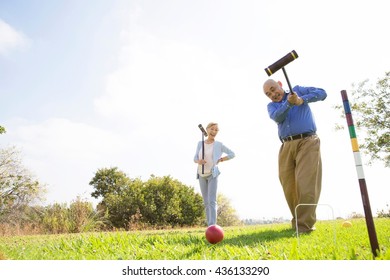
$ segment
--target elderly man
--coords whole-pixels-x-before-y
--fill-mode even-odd
[[[310,232],[315,229],[314,225],[316,222],[316,205],[303,205],[305,204],[317,204],[319,200],[321,190],[322,172],[322,166],[320,148],[320,140],[316,133],[316,125],[310,108],[309,103],[323,100],[328,96],[322,88],[295,86],[292,93],[284,91],[281,83],[271,79],[264,83],[263,88],[265,95],[272,100],[267,107],[270,118],[276,122],[278,126],[278,135],[282,143],[279,152],[278,164],[279,166],[279,179],[283,188],[284,194],[288,205],[292,215],[292,228],[302,233]],[[294,214],[297,209],[297,215]]]

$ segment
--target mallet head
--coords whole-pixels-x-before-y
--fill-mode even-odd
[[[298,55],[295,50],[294,50],[289,53],[271,65],[267,68],[265,68],[265,70],[268,76],[270,76],[292,61],[298,58]]]

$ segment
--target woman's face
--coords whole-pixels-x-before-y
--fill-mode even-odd
[[[213,138],[216,137],[217,134],[219,130],[218,125],[214,125],[210,127],[209,127],[207,131],[209,135],[213,137]]]

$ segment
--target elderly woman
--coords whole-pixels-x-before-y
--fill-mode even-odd
[[[208,226],[217,224],[217,195],[218,177],[220,173],[218,168],[218,164],[231,159],[235,156],[234,152],[225,146],[221,142],[214,140],[219,131],[217,123],[209,123],[206,128],[208,137],[204,142],[199,141],[194,158],[194,162],[198,164],[197,179],[199,179],[200,188],[204,203],[207,221]],[[204,147],[204,154],[203,151],[203,145]]]

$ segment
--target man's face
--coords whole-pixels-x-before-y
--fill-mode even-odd
[[[268,98],[269,97],[273,102],[279,102],[283,99],[284,93],[284,91],[280,84],[275,81],[271,80],[270,80],[266,82],[265,83],[263,87],[264,92]]]

